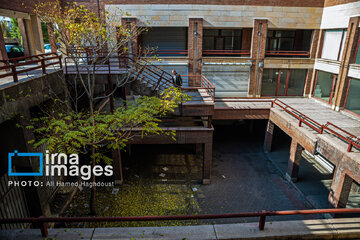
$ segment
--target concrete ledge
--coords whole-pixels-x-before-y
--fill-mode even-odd
[[[233,224],[206,225],[171,227],[149,227],[127,228],[89,228],[67,229],[49,229],[49,235],[46,239],[67,240],[83,239],[98,240],[123,239],[141,239],[145,240],[158,239],[176,240],[225,239],[300,239],[360,239],[360,218],[340,218],[338,219],[329,219],[294,221],[285,221],[267,222],[264,231],[258,230],[258,222]],[[41,234],[39,229],[27,229],[23,230],[0,230],[0,239],[5,240],[42,240]]]

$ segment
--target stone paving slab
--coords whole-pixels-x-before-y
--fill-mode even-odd
[[[265,227],[264,231],[259,231],[257,222],[253,223],[220,224],[174,227],[150,227],[128,228],[100,228],[62,229],[49,229],[49,236],[45,239],[64,240],[79,240],[83,239],[96,240],[111,240],[116,239],[139,240],[165,239],[168,240],[195,240],[206,239],[210,240],[221,239],[299,239],[360,239],[360,218],[338,218],[336,219],[327,219],[294,221],[279,221],[273,222],[267,221]],[[24,230],[0,230],[0,240],[43,240],[39,229],[28,229]]]

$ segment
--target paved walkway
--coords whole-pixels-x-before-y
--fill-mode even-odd
[[[221,224],[177,227],[149,227],[127,228],[90,228],[68,229],[49,229],[49,236],[45,239],[68,240],[76,240],[80,239],[89,240],[100,240],[121,239],[134,240],[138,239],[148,240],[155,239],[178,240],[195,240],[238,239],[333,239],[360,239],[360,218],[354,218],[352,219],[339,219],[313,220],[278,222],[267,222],[264,231],[258,230],[258,223]],[[0,231],[0,239],[5,240],[43,240],[39,229],[27,229],[25,230],[6,230]]]

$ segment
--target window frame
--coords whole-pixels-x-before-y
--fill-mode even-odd
[[[320,98],[315,96],[315,92],[318,80],[318,74],[320,70],[316,70],[316,74],[315,83],[314,81],[312,96],[317,99],[326,103],[330,105],[332,103],[332,99],[333,99],[335,93],[336,85],[338,74],[330,73],[331,74],[333,75],[332,80],[332,88],[331,86],[329,101],[326,101]],[[322,71],[325,72],[327,71]],[[330,72],[326,72],[328,73]]]
[[[294,97],[303,96],[304,94],[306,82],[306,77],[308,73],[308,69],[293,69],[279,68],[275,68],[279,73],[276,80],[276,88],[275,95],[265,95],[261,94],[261,96],[270,97],[268,96],[283,97]],[[301,95],[288,95],[288,89],[290,77],[291,70],[306,70],[305,78],[304,80],[304,84],[302,88],[302,92]],[[281,77],[281,71],[285,71],[287,75],[286,78],[285,89],[285,93],[281,95],[279,95],[279,88]]]

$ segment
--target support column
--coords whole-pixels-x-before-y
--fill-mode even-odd
[[[114,150],[112,154],[113,159],[114,179],[115,185],[121,185],[123,182],[123,177],[122,164],[121,151],[119,150]]]
[[[334,104],[333,108],[337,111],[343,109],[346,97],[349,81],[348,74],[351,60],[354,59],[357,41],[359,34],[359,29],[360,17],[352,17],[349,19],[349,23],[343,51],[338,78],[334,98]]]
[[[330,193],[328,198],[329,202],[333,207],[338,208],[345,208],[347,203],[351,188],[352,182],[353,180],[346,174],[340,169],[336,169],[332,182]]]
[[[212,160],[212,142],[208,143],[204,143],[203,156],[203,184],[205,184],[207,185],[211,183],[211,178]]]
[[[202,71],[202,55],[203,27],[203,19],[201,18],[189,18],[188,39],[188,44],[189,66],[189,75],[195,76],[197,75],[201,75]],[[197,86],[201,86],[201,81],[200,77],[189,77],[189,87]]]
[[[25,19],[19,18],[18,19],[18,23],[20,34],[22,39],[22,43],[24,51],[24,56],[29,56],[31,55],[30,51],[29,40],[29,35],[26,31],[25,23]]]
[[[137,26],[138,19],[135,17],[123,17],[121,20],[121,22],[122,26],[126,29],[130,29],[133,31]],[[130,57],[136,58],[138,56],[139,52],[139,39],[137,38],[133,38],[129,44],[129,51]]]
[[[8,58],[8,57],[5,46],[5,41],[1,27],[0,28],[0,60],[7,60]],[[0,63],[0,67],[5,65],[2,63]],[[3,70],[6,71],[10,71],[8,70]]]
[[[47,27],[49,38],[49,42],[51,47],[51,51],[57,53],[56,37],[55,36],[54,28],[52,24],[53,23],[47,23]]]
[[[263,69],[264,60],[265,56],[266,41],[268,25],[268,20],[264,19],[254,19],[254,25],[252,37],[251,57],[252,61],[252,65],[250,71],[250,75],[249,90],[248,95],[251,97],[259,97],[261,94],[261,81]]]
[[[288,181],[293,181],[293,182],[297,181],[300,163],[302,155],[303,148],[296,140],[292,139],[291,144],[290,151],[290,155],[288,163],[288,168],[285,176]]]
[[[313,69],[309,69],[308,68],[306,77],[305,81],[304,92],[304,97],[308,97],[310,96],[312,92],[312,88],[310,87],[314,84],[312,83],[315,79],[315,75],[316,71]]]
[[[275,127],[274,123],[269,120],[267,126],[265,135],[264,148],[264,152],[266,153],[270,153],[271,151],[273,135],[274,127]]]
[[[33,41],[33,51],[35,55],[44,53],[44,45],[40,19],[35,15],[31,15],[30,17],[32,33]]]
[[[44,53],[44,46],[41,25],[40,19],[35,15],[31,15],[29,19],[22,19],[18,21],[20,32],[23,39],[24,46],[24,54],[27,55],[35,55]]]

